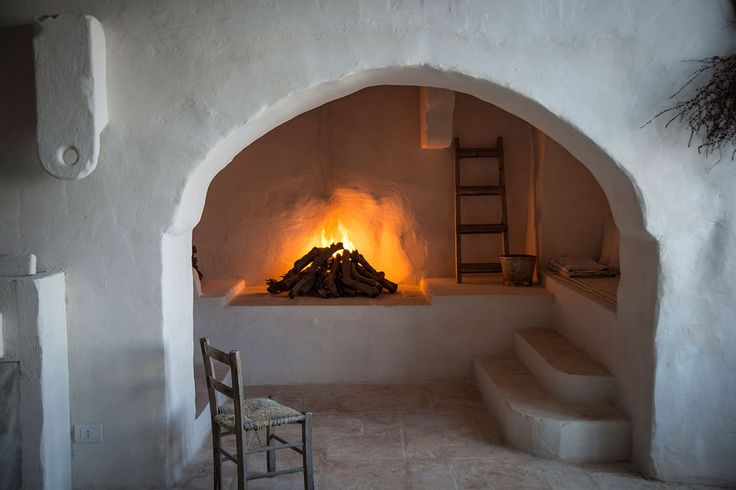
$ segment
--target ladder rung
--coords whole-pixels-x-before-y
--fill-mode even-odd
[[[501,267],[500,263],[462,263],[459,269],[461,273],[490,273],[501,272]]]
[[[502,155],[502,151],[497,148],[456,148],[456,156],[460,158],[497,158]]]
[[[458,186],[456,190],[457,195],[466,196],[473,196],[496,195],[502,195],[504,192],[504,186]]]
[[[503,224],[462,224],[458,225],[457,232],[459,234],[489,234],[502,233],[507,230],[507,226]]]

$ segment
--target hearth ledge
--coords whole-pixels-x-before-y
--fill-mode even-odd
[[[323,298],[304,296],[291,299],[284,294],[274,296],[265,292],[264,286],[258,285],[248,286],[243,280],[229,279],[205,279],[197,287],[198,296],[204,298],[221,298],[223,306],[250,306],[267,307],[312,306],[330,307],[335,306],[419,306],[432,304],[434,298],[461,296],[531,296],[547,299],[552,295],[542,287],[519,288],[502,286],[500,276],[482,278],[483,282],[457,284],[453,278],[424,278],[419,284],[401,284],[396,294],[382,294],[376,298],[359,297]]]

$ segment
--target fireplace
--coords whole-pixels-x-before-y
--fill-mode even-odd
[[[469,376],[472,358],[509,350],[514,329],[554,323],[553,296],[544,287],[510,288],[502,286],[499,274],[478,275],[461,285],[455,284],[454,173],[452,148],[424,149],[420,143],[420,88],[378,85],[338,99],[292,119],[248,146],[211,183],[202,219],[192,235],[198,250],[198,264],[204,276],[195,299],[195,336],[207,335],[213,343],[239,348],[252,363],[247,380],[250,384],[393,381],[456,379]],[[599,256],[603,223],[610,210],[603,192],[588,171],[561,147],[526,122],[473,97],[456,92],[450,121],[453,134],[470,147],[490,146],[498,136],[504,137],[510,252],[538,254],[542,268],[551,257],[561,255]],[[345,258],[357,250],[373,271],[399,286],[394,295],[383,283],[381,296],[352,288],[348,296],[328,293],[329,286],[292,291],[295,283],[266,292],[268,278],[276,285],[309,251],[341,242],[343,250],[323,250],[321,274],[329,272],[337,254]],[[498,221],[502,209],[491,197],[463,202],[463,223]],[[469,261],[488,261],[502,253],[499,237],[471,236],[462,244]],[[475,183],[492,186],[498,177],[496,161],[480,159],[466,167],[465,175]],[[540,161],[534,143],[544,138],[546,161]],[[566,200],[572,192],[585,202],[585,206]],[[370,271],[356,260],[356,272]],[[309,261],[299,269],[306,274],[311,266]],[[276,351],[283,362],[275,362],[272,356]],[[307,276],[291,277],[298,282]]]

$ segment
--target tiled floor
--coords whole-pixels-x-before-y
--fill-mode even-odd
[[[257,387],[245,392],[248,397],[271,395],[274,399],[292,407],[313,412],[314,461],[317,489],[330,489],[617,489],[700,488],[692,486],[672,485],[644,480],[629,463],[578,465],[535,458],[504,445],[497,425],[487,414],[479,394],[473,384],[453,382],[403,385],[332,385]],[[177,489],[212,489],[211,445],[207,444],[188,468]],[[251,481],[248,489],[302,489],[301,473],[272,479]],[[298,454],[284,449],[277,457],[279,467],[301,464]],[[224,463],[226,488],[236,488],[234,464]],[[265,454],[250,456],[249,463],[255,471],[265,471]],[[299,425],[283,427],[278,434],[297,440]]]

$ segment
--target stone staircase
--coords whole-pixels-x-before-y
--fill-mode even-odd
[[[628,460],[630,456],[631,436],[631,424],[627,417],[613,405],[615,385],[613,378],[606,370],[577,349],[555,330],[546,328],[527,328],[514,332],[514,349],[516,356],[497,357],[473,361],[477,385],[485,401],[497,419],[508,442],[519,449],[539,457],[582,462],[604,462]]]

